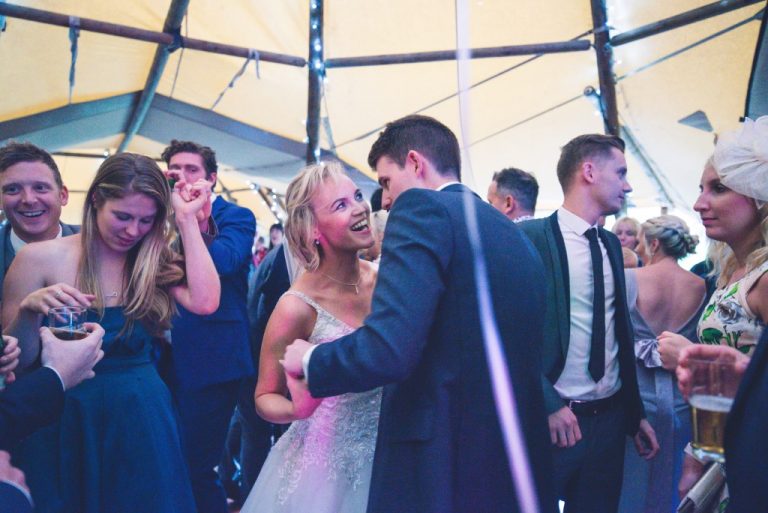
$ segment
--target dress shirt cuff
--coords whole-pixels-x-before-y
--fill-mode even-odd
[[[313,346],[309,348],[302,358],[302,368],[304,375],[305,383],[309,384],[308,380],[309,370],[309,364],[311,355],[317,346],[313,345]]]
[[[34,505],[32,498],[29,492],[24,488],[17,483],[12,481],[0,478],[0,482],[5,483],[19,490],[26,497],[30,504],[30,505]]]
[[[53,367],[49,365],[45,365],[42,367],[48,368],[54,372],[58,378],[61,384],[64,391],[66,391],[66,387],[62,378],[59,372]]]

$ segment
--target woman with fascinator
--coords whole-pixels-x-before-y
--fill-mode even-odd
[[[693,207],[700,215],[708,237],[714,241],[713,258],[714,273],[719,275],[717,287],[699,321],[697,331],[699,343],[729,346],[748,356],[752,354],[768,318],[768,210],[768,115],[753,121],[747,118],[740,131],[723,135],[718,141],[714,154],[707,162],[700,183],[700,195]],[[677,365],[681,350],[691,343],[684,337],[665,331],[659,338],[659,351],[664,368],[674,369]],[[685,494],[704,471],[704,465],[690,454],[686,454],[679,488],[680,494]]]

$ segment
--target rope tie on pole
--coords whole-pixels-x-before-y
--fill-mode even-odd
[[[610,31],[610,30],[614,30],[615,28],[607,24],[605,24],[600,27],[595,29],[593,29],[592,34],[597,34]]]
[[[251,48],[248,53],[248,57],[241,67],[236,73],[218,97],[209,110],[214,110],[225,94],[228,90],[234,87],[235,83],[245,72],[249,63],[253,60],[255,63],[255,69],[257,78],[260,79],[260,71],[259,64],[260,60],[259,53],[256,49]]]
[[[184,40],[182,36],[180,27],[168,33],[173,36],[173,41],[166,48],[167,52],[170,54],[181,48],[184,49]]]
[[[69,86],[68,103],[71,104],[72,100],[73,89],[75,84],[76,65],[78,53],[78,42],[80,35],[80,18],[75,16],[69,16],[69,34],[71,58],[71,62],[69,76]]]

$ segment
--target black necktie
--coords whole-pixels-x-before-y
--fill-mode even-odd
[[[598,241],[597,230],[590,227],[585,234],[589,242],[592,263],[594,294],[593,299],[593,315],[591,337],[591,345],[588,371],[596,383],[604,376],[605,370],[605,296],[602,253]]]

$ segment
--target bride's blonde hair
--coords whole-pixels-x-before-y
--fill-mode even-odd
[[[286,192],[286,205],[288,216],[285,225],[285,236],[290,250],[302,267],[309,271],[317,270],[322,257],[322,249],[318,243],[313,237],[313,232],[317,222],[311,206],[312,198],[320,186],[328,180],[334,183],[346,175],[340,163],[332,161],[305,166],[289,185]]]

